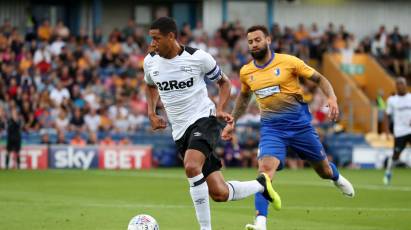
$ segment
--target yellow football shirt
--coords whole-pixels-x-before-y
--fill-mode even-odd
[[[284,111],[292,110],[297,107],[303,101],[302,92],[299,82],[298,77],[310,78],[315,73],[314,69],[307,65],[300,59],[294,56],[285,54],[273,53],[270,61],[263,66],[259,66],[253,61],[243,66],[240,71],[241,91],[246,92],[250,90],[256,95],[256,98],[262,113],[266,112],[273,113],[280,113]]]

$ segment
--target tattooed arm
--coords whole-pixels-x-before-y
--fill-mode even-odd
[[[243,84],[242,85],[242,90],[241,90],[239,95],[236,100],[234,108],[232,114],[233,118],[232,122],[227,123],[226,127],[223,130],[221,136],[223,140],[228,140],[232,139],[234,128],[234,124],[245,112],[247,108],[251,98],[252,93],[249,89],[248,87]]]
[[[234,108],[232,114],[233,117],[235,122],[244,114],[247,108],[251,98],[252,93],[249,91],[245,92],[240,92],[240,93],[236,100]]]
[[[314,73],[309,79],[317,84],[326,96],[327,98],[327,102],[329,107],[329,111],[328,115],[330,119],[335,120],[338,118],[339,114],[338,106],[337,102],[337,98],[335,94],[332,86],[330,82],[321,74],[316,71]]]

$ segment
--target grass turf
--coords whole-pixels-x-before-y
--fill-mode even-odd
[[[132,216],[143,213],[149,214],[156,218],[160,225],[161,230],[199,230],[188,189],[188,184],[182,169],[154,169],[147,171],[106,171],[92,170],[88,171],[66,170],[26,171],[0,171],[0,229],[57,229],[61,230],[84,229],[108,229],[125,230]],[[375,170],[343,170],[342,174],[354,184],[357,193],[354,199],[345,198],[327,181],[319,179],[311,169],[294,171],[286,170],[278,173],[273,184],[282,198],[283,208],[280,212],[270,210],[269,216],[268,229],[285,230],[337,230],[341,229],[370,230],[392,230],[410,229],[411,207],[411,170],[394,170],[393,184],[388,187],[382,185],[383,172]],[[244,229],[245,224],[252,222],[254,213],[253,198],[227,203],[211,203],[213,230],[235,230]],[[227,180],[247,180],[255,178],[256,169],[228,169],[223,172]]]

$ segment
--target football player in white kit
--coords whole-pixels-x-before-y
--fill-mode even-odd
[[[217,141],[220,137],[222,126],[219,120],[229,123],[233,121],[232,116],[224,111],[226,105],[229,99],[231,85],[229,80],[222,72],[211,55],[204,51],[180,45],[176,40],[177,28],[175,21],[171,18],[163,17],[153,22],[150,28],[149,33],[152,38],[151,46],[154,51],[147,55],[144,61],[144,71],[147,88],[146,92],[148,107],[148,114],[153,130],[166,128],[167,124],[163,118],[156,114],[156,106],[159,99],[161,99],[172,128],[172,134],[178,149],[184,160],[185,171],[190,187],[190,193],[195,209],[198,222],[201,230],[211,230],[211,222],[209,200],[209,194],[216,202],[222,202],[242,199],[260,192],[269,200],[279,207],[281,203],[279,196],[274,190],[267,174],[261,174],[254,180],[244,182],[234,181],[225,182],[220,170],[222,166],[221,161],[214,151]],[[218,84],[219,90],[219,101],[217,106],[210,100],[206,87],[205,78]]]
[[[388,159],[387,166],[383,180],[385,185],[389,185],[391,181],[392,175],[392,167],[395,167],[398,163],[401,152],[405,149],[407,143],[411,144],[411,93],[408,93],[406,78],[400,77],[396,81],[396,86],[397,94],[388,98],[387,102],[387,106],[385,120],[384,125],[386,133],[390,133],[389,126],[389,120],[388,116],[392,117],[394,128],[394,138],[395,136],[394,145],[393,156]]]

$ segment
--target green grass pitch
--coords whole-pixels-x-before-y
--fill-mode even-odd
[[[160,230],[199,230],[188,189],[188,183],[184,176],[183,169],[154,169],[146,171],[107,171],[93,170],[87,171],[71,170],[23,171],[0,171],[0,229],[11,230],[29,229],[78,230],[106,229],[125,230],[132,216],[143,213],[149,214],[156,218],[160,225]],[[268,229],[283,230],[394,230],[411,229],[411,170],[398,169],[394,171],[393,183],[391,187],[382,186],[383,171],[373,170],[343,170],[342,172],[355,186],[357,195],[354,199],[344,198],[329,181],[321,180],[311,169],[294,171],[286,170],[278,173],[274,183],[276,189],[282,197],[283,207],[281,211],[270,211],[269,216]],[[237,230],[244,229],[245,224],[252,222],[254,213],[252,197],[244,200],[226,203],[211,202],[213,230]],[[223,172],[227,180],[247,180],[255,178],[256,169],[227,169]]]

